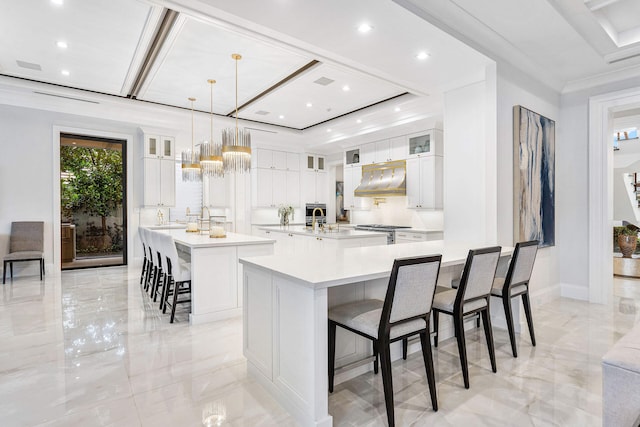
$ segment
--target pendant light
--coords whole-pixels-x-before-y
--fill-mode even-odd
[[[213,136],[213,86],[217,81],[209,78],[208,82],[210,85],[211,92],[210,115],[210,139],[201,144],[200,151],[200,163],[202,170],[202,174],[211,177],[221,177],[224,175],[224,171],[221,144],[215,142]]]
[[[251,138],[248,130],[239,130],[238,125],[238,61],[242,58],[240,54],[232,54],[232,58],[236,61],[235,71],[236,77],[236,100],[235,117],[236,121],[235,125],[235,129],[226,129],[222,131],[222,151],[224,167],[225,172],[238,172],[242,173],[250,171],[251,161]]]
[[[181,165],[182,167],[182,178],[183,182],[190,182],[201,181],[202,177],[199,153],[195,151],[194,144],[194,109],[193,104],[196,99],[194,98],[188,98],[191,103],[191,115],[192,139],[191,150],[182,151]]]

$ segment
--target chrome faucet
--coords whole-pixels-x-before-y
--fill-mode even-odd
[[[312,230],[315,231],[316,229],[316,218],[315,220],[316,211],[320,210],[320,214],[321,216],[323,215],[323,211],[321,208],[317,207],[313,210],[312,215]]]

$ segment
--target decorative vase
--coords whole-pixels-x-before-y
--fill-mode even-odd
[[[637,245],[637,235],[622,235],[622,234],[618,236],[618,245],[619,245],[624,258],[631,258],[633,253],[634,253]]]
[[[288,226],[289,224],[289,220],[288,215],[287,213],[283,213],[280,219],[280,225],[283,226]]]

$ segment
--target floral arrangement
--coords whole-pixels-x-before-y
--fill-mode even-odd
[[[289,223],[289,219],[294,219],[294,208],[291,206],[287,206],[281,205],[278,210],[278,214],[280,219],[280,224],[283,225],[288,225]]]

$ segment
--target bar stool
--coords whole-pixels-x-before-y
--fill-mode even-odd
[[[450,314],[453,318],[465,388],[469,389],[469,380],[464,328],[464,317],[481,312],[493,373],[497,372],[494,345],[491,326],[489,304],[492,286],[501,250],[500,246],[470,250],[463,270],[458,289],[449,289],[443,292],[436,293],[433,303],[434,323],[435,334],[434,345],[438,346],[438,335],[439,313]]]
[[[140,278],[140,285],[142,285],[145,279],[147,270],[148,262],[147,252],[145,239],[144,236],[144,231],[146,231],[142,228],[138,228],[138,233],[141,243],[143,247],[143,255],[144,253],[143,262]]]
[[[166,275],[166,280],[162,299],[164,300],[163,309],[163,313],[166,313],[167,306],[171,308],[170,324],[174,322],[176,308],[178,304],[191,303],[191,268],[190,264],[180,260],[173,238],[169,235],[162,234],[160,243],[163,251],[166,257],[167,270]],[[189,294],[189,299],[179,299],[179,295]]]
[[[505,278],[496,277],[492,285],[491,295],[502,299],[513,356],[517,358],[517,350],[512,309],[512,298],[522,296],[523,305],[528,325],[532,345],[536,346],[529,296],[529,283],[533,268],[538,248],[538,241],[534,241],[520,242],[516,244]]]
[[[156,260],[153,263],[154,267],[153,272],[153,279],[151,283],[150,296],[156,303],[159,290],[163,283],[164,274],[161,251],[160,250],[162,244],[161,241],[163,234],[154,230],[148,230],[149,244],[151,248],[151,257]]]
[[[153,260],[153,252],[151,248],[151,241],[149,236],[151,231],[142,227],[140,231],[144,242],[145,256],[147,259],[147,266],[145,274],[144,285],[144,290],[149,291],[153,277],[155,267]]]
[[[335,352],[336,326],[341,327],[373,341],[374,353],[380,354],[384,392],[389,427],[395,426],[390,349],[390,343],[418,334],[420,335],[423,355],[433,410],[438,410],[431,344],[429,337],[430,323],[430,314],[441,261],[441,254],[426,257],[395,259],[384,301],[371,299],[341,305],[331,308],[328,313],[329,339],[329,391],[333,392],[335,365]]]

